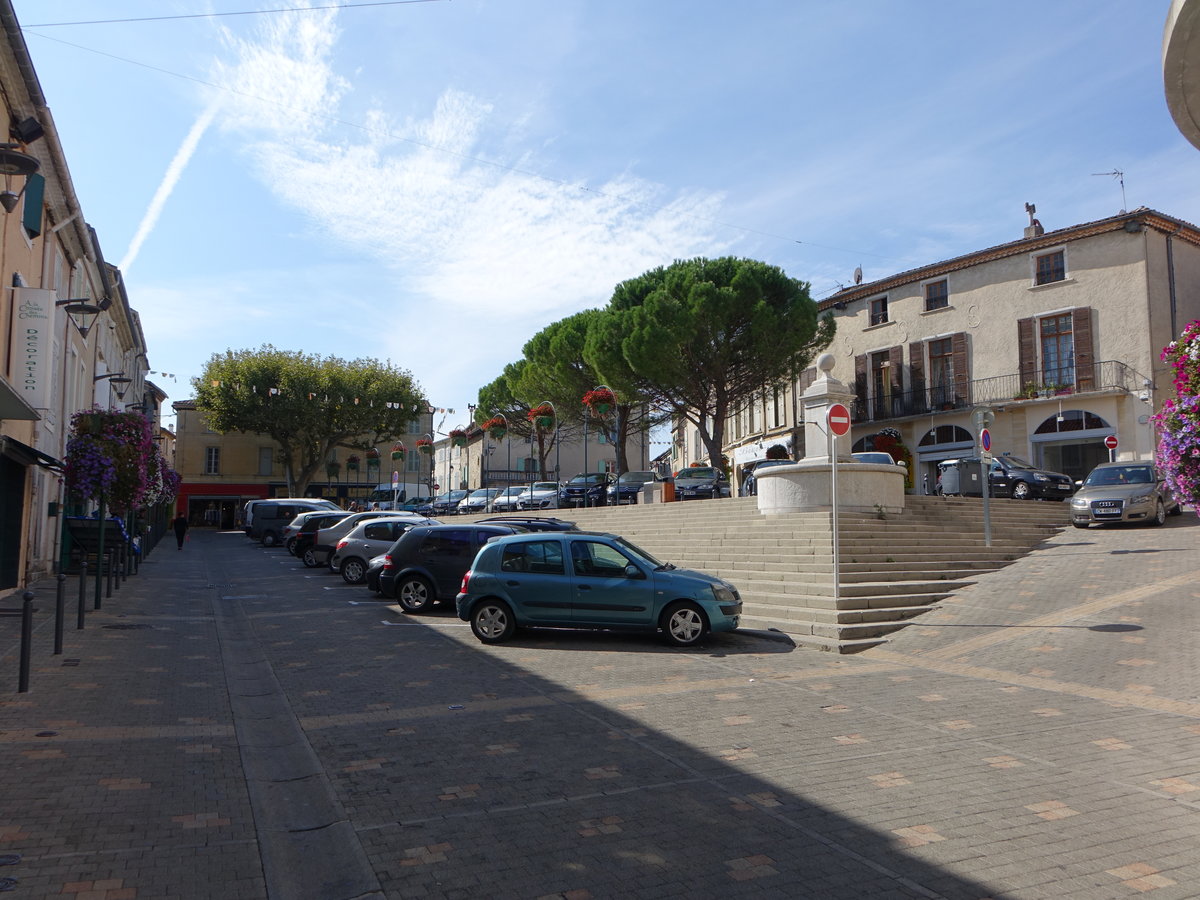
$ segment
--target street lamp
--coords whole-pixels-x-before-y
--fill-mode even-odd
[[[70,321],[75,325],[81,336],[86,339],[91,326],[103,309],[102,305],[93,302],[87,298],[77,298],[77,299],[55,300],[56,307],[62,307],[67,313]]]
[[[94,376],[93,383],[108,379],[110,384],[117,395],[118,399],[123,400],[129,385],[133,380],[126,376],[124,372],[115,372]]]

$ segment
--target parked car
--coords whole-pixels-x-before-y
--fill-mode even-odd
[[[504,515],[478,520],[478,524],[490,524],[509,525],[521,530],[533,532],[542,531],[563,531],[578,530],[576,523],[553,517],[544,517],[524,515]]]
[[[400,505],[398,511],[414,512],[418,511],[423,507],[432,503],[433,497],[423,497],[417,496],[404,501]]]
[[[380,577],[380,591],[386,596],[396,598],[404,610],[411,613],[425,612],[436,602],[453,600],[463,577],[481,546],[493,538],[516,534],[520,531],[512,526],[475,524],[418,527],[411,529],[398,539],[388,551]]]
[[[364,582],[367,589],[373,593],[381,593],[380,584],[380,576],[384,565],[386,561],[386,554],[381,554],[369,559]]]
[[[1152,525],[1163,525],[1168,515],[1179,515],[1182,511],[1180,503],[1174,498],[1159,469],[1152,460],[1101,463],[1091,471],[1071,499],[1071,520],[1075,528],[1085,528],[1092,524],[1101,524],[1113,522],[1142,522]]]
[[[763,459],[754,462],[747,467],[748,470],[742,484],[741,496],[757,496],[757,472],[765,468],[783,465],[794,465],[794,461],[790,459]]]
[[[562,485],[558,493],[558,506],[569,508],[580,506],[605,506],[607,499],[607,488],[614,480],[609,473],[579,473]]]
[[[518,498],[517,509],[522,511],[555,508],[559,508],[559,494],[561,486],[557,481],[539,481],[526,486]]]
[[[504,489],[494,498],[491,505],[491,512],[503,512],[516,511],[518,508],[517,504],[521,495],[528,491],[529,485],[514,485]]]
[[[850,454],[853,460],[857,462],[888,465],[898,465],[903,466],[903,463],[896,460],[888,453],[881,451],[863,451]]]
[[[482,488],[471,492],[460,501],[456,510],[457,514],[481,513],[490,511],[490,504],[502,491],[498,488]]]
[[[663,479],[654,471],[645,470],[643,471],[628,471],[620,475],[615,482],[610,484],[607,489],[607,502],[611,505],[638,504],[639,496],[647,483],[659,482]]]
[[[445,516],[455,514],[459,504],[469,493],[465,490],[453,490],[437,495],[428,506],[420,508],[416,511],[423,515],[432,516]]]
[[[410,521],[422,521],[427,518],[417,513],[407,513],[378,510],[373,510],[350,514],[336,523],[318,530],[314,538],[312,554],[318,565],[331,565],[332,556],[339,541],[361,522],[382,518],[403,519]]]
[[[689,467],[679,471],[675,477],[675,495],[678,500],[712,499],[730,496],[730,487],[724,472],[716,467]]]
[[[336,543],[329,565],[341,574],[344,581],[349,584],[361,584],[366,580],[368,565],[372,558],[386,553],[402,535],[412,528],[421,525],[433,525],[440,524],[431,519],[411,518],[397,518],[398,513],[385,517],[361,522]]]
[[[989,494],[995,497],[1008,497],[1019,500],[1036,499],[1065,500],[1075,489],[1069,475],[1042,469],[1016,456],[998,456],[993,459],[989,469]],[[978,496],[982,495],[981,459],[977,457],[966,457],[956,460],[945,460],[938,464],[939,472],[937,490],[938,494],[960,494],[966,496]]]
[[[319,528],[332,524],[350,514],[346,511],[336,512],[323,510],[299,513],[284,529],[281,535],[281,541],[290,554],[298,557],[303,548],[302,544],[311,545],[311,538]]]
[[[259,540],[267,547],[279,545],[283,529],[301,512],[324,510],[340,511],[339,507],[331,501],[311,498],[298,498],[296,499],[272,499],[248,501],[244,509],[244,531],[253,539]]]
[[[553,534],[531,534],[502,538],[483,546],[463,578],[455,609],[460,619],[470,622],[475,636],[484,643],[496,643],[510,638],[518,627],[556,627],[658,632],[671,644],[685,647],[697,644],[709,630],[727,632],[737,629],[743,604],[735,586],[712,575],[665,564],[623,538],[610,534],[587,532],[565,532]]]

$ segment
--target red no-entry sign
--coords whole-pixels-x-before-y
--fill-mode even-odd
[[[829,427],[834,435],[841,436],[849,432],[851,423],[850,414],[848,409],[845,405],[838,403],[834,403],[829,409],[827,413],[827,419]]]
[[[1107,449],[1113,450],[1118,447],[1118,438],[1114,435],[1109,435],[1104,440],[1104,444]]]

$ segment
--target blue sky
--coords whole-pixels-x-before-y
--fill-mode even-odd
[[[541,327],[580,310],[605,305],[615,283],[678,258],[732,254],[770,261],[826,296],[862,265],[866,280],[1021,237],[1028,200],[1048,230],[1111,215],[1122,207],[1120,185],[1104,172],[1123,170],[1128,208],[1144,206],[1200,222],[1200,157],[1170,121],[1163,95],[1160,46],[1169,0],[1010,0],[1002,4],[939,0],[824,2],[813,0],[446,0],[331,10],[55,27],[55,23],[305,6],[304,0],[13,0],[62,140],[77,194],[109,261],[122,265],[131,300],[142,316],[156,382],[178,401],[213,352],[268,344],[314,354],[388,359],[411,372],[435,406],[457,410],[444,427],[466,420],[466,406]]]

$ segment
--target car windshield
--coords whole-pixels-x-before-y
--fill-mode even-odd
[[[499,496],[502,497],[516,497],[528,489],[525,487],[517,486],[513,486],[505,489]]]
[[[621,475],[618,480],[620,484],[643,484],[654,480],[654,473],[650,471],[630,471]]]
[[[489,499],[498,495],[499,493],[499,489],[477,489],[469,495],[473,499]]]
[[[1132,484],[1149,484],[1154,482],[1152,469],[1147,466],[1125,466],[1123,467],[1113,467],[1097,468],[1090,473],[1084,482],[1084,486]]]
[[[622,537],[616,536],[614,539],[627,553],[639,561],[655,569],[669,565],[661,562],[644,550]]]
[[[998,458],[1011,468],[1031,470],[1038,469],[1033,464],[1014,456],[1004,456]]]
[[[710,479],[718,477],[717,469],[710,467],[689,467],[678,472],[676,478],[705,478]]]
[[[574,476],[569,483],[576,484],[602,483],[606,481],[607,477],[605,473],[590,473],[586,474],[581,474]]]
[[[533,485],[533,492],[546,491],[557,491],[559,486],[557,482],[538,482]]]
[[[792,464],[792,460],[777,460],[774,459],[770,460],[763,460],[756,464],[755,470],[770,467],[782,465],[788,465]]]

